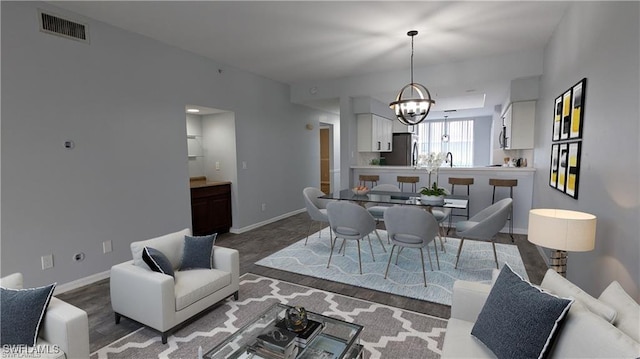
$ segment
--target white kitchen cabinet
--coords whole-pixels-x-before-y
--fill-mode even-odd
[[[499,138],[501,148],[508,149],[534,149],[534,135],[535,111],[536,101],[521,101],[511,103],[502,116],[503,126],[503,132]]]
[[[391,120],[385,118],[374,114],[359,114],[357,117],[357,138],[358,136],[357,147],[359,152],[390,152],[392,149],[393,124]]]

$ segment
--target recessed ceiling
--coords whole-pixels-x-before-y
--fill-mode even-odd
[[[56,1],[49,3],[97,20],[131,31],[209,58],[222,65],[230,66],[288,84],[334,79],[409,68],[410,41],[406,34],[408,30],[416,29],[420,33],[415,39],[414,67],[421,67],[498,55],[528,49],[538,49],[545,46],[567,8],[567,2],[532,1],[413,1],[407,2],[385,1],[142,1]]]

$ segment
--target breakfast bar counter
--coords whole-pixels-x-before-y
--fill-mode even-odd
[[[474,184],[470,186],[469,202],[470,217],[491,204],[493,187],[489,185],[489,179],[493,178],[502,179],[515,179],[519,182],[513,189],[513,208],[514,214],[513,229],[514,233],[526,234],[528,226],[528,213],[532,205],[534,167],[440,167],[438,171],[431,174],[431,182],[437,182],[439,186],[450,190],[452,186],[448,184],[449,177],[474,178]],[[403,166],[351,166],[353,182],[351,188],[359,184],[358,179],[360,175],[379,175],[378,184],[391,184],[398,185],[397,176],[418,176],[420,179],[418,183],[418,190],[429,185],[429,175],[425,169]],[[509,196],[509,188],[496,188],[496,201]],[[466,188],[462,186],[456,186],[455,194],[466,194]],[[464,217],[454,217],[454,222],[464,219]],[[506,226],[503,232],[507,232]]]

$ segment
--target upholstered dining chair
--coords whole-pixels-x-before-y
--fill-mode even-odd
[[[440,269],[437,246],[435,238],[438,233],[439,224],[431,213],[419,208],[406,206],[398,206],[387,209],[384,213],[385,224],[393,245],[385,274],[385,279],[387,278],[392,256],[395,248],[400,247],[397,255],[396,262],[396,266],[400,252],[403,248],[419,248],[423,273],[424,285],[427,286],[425,266],[424,265],[424,257],[422,248],[426,248],[430,264],[431,270],[433,269],[428,243],[433,241],[436,254],[438,269]]]
[[[337,201],[327,204],[327,213],[330,227],[335,238],[332,242],[331,252],[328,261],[327,268],[329,268],[331,262],[333,251],[338,238],[343,238],[343,247],[348,239],[357,241],[359,266],[360,274],[362,274],[362,264],[360,250],[360,239],[368,238],[373,261],[375,261],[371,240],[369,236],[370,232],[375,232],[384,250],[384,246],[378,234],[375,230],[376,222],[372,215],[363,207],[354,203],[345,201]]]
[[[384,220],[383,217],[384,211],[388,208],[395,205],[391,204],[370,202],[365,204],[365,207],[374,218],[377,221]],[[390,184],[381,184],[372,188],[371,191],[399,192],[402,192],[398,186]]]
[[[303,195],[307,212],[311,219],[309,224],[307,236],[305,240],[305,246],[306,246],[313,222],[326,223],[330,222],[327,215],[326,204],[331,201],[317,198],[326,194],[319,189],[314,187],[307,187],[303,189]],[[318,232],[318,236],[320,237],[320,232]],[[330,241],[332,237],[330,234]]]
[[[459,247],[457,253],[455,266],[456,270],[463,244],[465,239],[488,241],[492,243],[495,262],[496,262],[496,268],[499,268],[495,244],[495,237],[498,233],[506,224],[511,210],[512,202],[512,198],[505,198],[482,210],[472,217],[467,221],[459,221],[456,225],[456,232],[461,238]]]

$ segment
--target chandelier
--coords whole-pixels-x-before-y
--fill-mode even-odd
[[[394,111],[398,120],[405,125],[415,125],[423,121],[429,113],[431,106],[436,103],[431,97],[429,90],[423,85],[414,82],[413,75],[413,65],[414,43],[413,38],[418,34],[418,30],[411,30],[406,34],[411,37],[411,82],[402,88],[394,101],[389,104]]]

